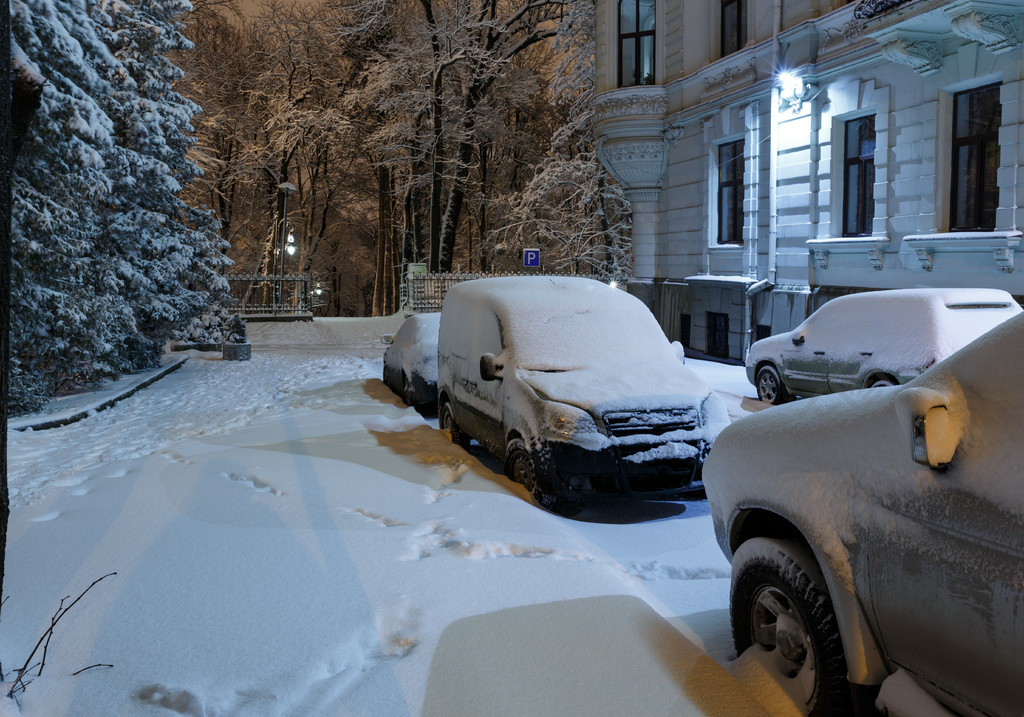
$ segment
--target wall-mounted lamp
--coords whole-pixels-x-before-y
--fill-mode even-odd
[[[791,72],[784,71],[777,74],[777,82],[779,86],[779,111],[791,110],[795,112],[799,112],[804,102],[808,100],[813,96],[815,87],[805,81],[800,77]]]

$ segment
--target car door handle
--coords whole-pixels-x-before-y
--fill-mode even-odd
[[[823,351],[813,351],[814,355],[825,355],[825,352]]]
[[[868,351],[866,352],[860,352],[860,355],[865,356],[870,356],[874,353],[869,351]]]

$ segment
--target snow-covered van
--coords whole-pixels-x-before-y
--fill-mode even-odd
[[[756,388],[759,399],[774,404],[783,403],[793,395],[812,396],[868,387],[904,384],[999,324],[1022,311],[1010,294],[1002,290],[957,288],[920,288],[865,292],[836,298],[828,302],[792,331],[757,341],[751,346],[746,359],[747,377]]]
[[[597,496],[648,499],[674,498],[699,486],[702,465],[713,439],[729,420],[723,403],[694,372],[682,364],[682,347],[669,342],[650,311],[636,297],[598,281],[567,277],[514,277],[473,280],[454,286],[445,296],[440,322],[438,352],[438,422],[456,444],[468,446],[471,437],[504,462],[506,475],[525,486],[539,505],[558,512]]]

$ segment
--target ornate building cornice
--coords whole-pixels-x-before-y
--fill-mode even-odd
[[[744,79],[749,82],[756,80],[757,70],[755,58],[751,58],[746,64],[742,65],[729,67],[716,75],[704,77],[704,88],[701,96],[705,97],[728,90],[735,80]]]
[[[610,96],[599,96],[594,103],[595,121],[599,121],[641,115],[664,115],[668,108],[668,100],[663,91],[659,92],[636,92],[624,95],[620,94],[614,94]]]
[[[822,51],[826,51],[837,38],[842,37],[848,42],[853,42],[859,38],[863,31],[863,21],[854,19],[845,23],[840,27],[829,26],[822,29],[824,37],[821,45]]]

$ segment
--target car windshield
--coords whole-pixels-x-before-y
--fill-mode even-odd
[[[503,346],[510,352],[519,368],[540,371],[564,371],[592,365],[624,362],[629,363],[673,356],[669,344],[657,322],[647,309],[640,304],[608,302],[605,306],[556,312],[549,309],[539,314],[512,316],[502,328]]]

